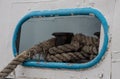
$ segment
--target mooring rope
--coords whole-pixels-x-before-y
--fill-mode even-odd
[[[85,46],[81,49],[81,51],[76,51],[76,52],[64,52],[64,53],[49,54],[47,55],[46,60],[50,62],[69,62],[69,61],[74,61],[74,62],[72,62],[73,63],[77,62],[73,60],[78,60],[79,62],[83,60],[87,60],[88,59],[89,61],[94,58],[98,54],[98,49],[95,46]],[[71,62],[70,63],[71,63]]]
[[[52,54],[63,53],[73,51],[77,51],[80,47],[81,46],[77,43],[75,44],[67,44],[55,47],[53,47],[49,49],[49,53]]]
[[[46,58],[46,60],[52,62],[50,61],[55,62],[70,62],[74,63],[77,62],[73,60],[78,60],[79,62],[86,59],[90,60],[94,58],[96,56],[98,52],[98,47],[99,43],[98,38],[87,36],[84,35],[80,33],[80,34],[73,35],[75,36],[72,38],[71,44],[67,44],[55,47],[50,48],[49,50],[49,54]]]
[[[0,73],[0,78],[4,78],[8,76],[17,66],[18,65],[22,63],[28,58],[29,58],[34,55],[34,54],[39,53],[43,51],[43,47],[46,52],[49,48],[50,48],[54,46],[55,46],[55,38],[51,38],[53,39],[50,39],[46,41],[36,45],[26,51],[24,51],[18,55],[5,67]]]
[[[26,59],[31,58],[36,54],[44,54],[44,55],[46,54],[45,58],[44,56],[45,61],[52,62],[60,62],[77,63],[84,63],[89,61],[95,58],[98,53],[99,39],[94,37],[87,36],[80,33],[74,35],[70,44],[66,44],[58,46],[55,45],[55,42],[56,38],[53,38],[38,44],[29,49],[25,51],[24,51],[18,55],[0,72],[0,78],[4,78],[8,76],[17,66],[18,65],[24,62]]]
[[[50,48],[49,51],[50,54],[63,53],[65,52],[76,51],[81,48],[85,45],[89,45],[87,46],[91,45],[93,45],[97,47],[98,45],[99,47],[99,42],[97,38],[93,37],[86,36],[82,34],[76,34],[75,36],[74,34],[73,40],[72,38],[71,44],[67,44],[55,47]],[[89,46],[91,47],[93,46]]]

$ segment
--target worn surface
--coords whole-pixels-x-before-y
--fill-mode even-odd
[[[111,48],[105,53],[107,53],[104,60],[101,63],[94,67],[90,69],[86,70],[70,70],[56,69],[32,68],[19,66],[14,73],[10,75],[10,77],[25,78],[23,79],[33,78],[40,79],[38,78],[45,79],[62,79],[60,78],[67,79],[106,79],[110,79],[110,74],[112,77],[112,79],[120,79],[119,68],[120,63],[118,62],[112,62],[112,67],[111,64],[111,53],[114,53],[113,50],[119,52],[120,49],[118,48],[120,47],[119,42],[119,37],[118,37],[120,34],[119,30],[120,26],[119,17],[119,4],[120,0],[95,0],[97,1],[91,0],[69,0],[69,2],[65,0],[24,0],[4,0],[0,0],[0,8],[1,12],[0,19],[0,28],[1,26],[0,33],[0,37],[2,37],[0,40],[0,70],[8,64],[13,58],[12,47],[11,48],[13,32],[15,28],[16,25],[20,19],[24,15],[31,11],[36,10],[47,10],[65,8],[87,7],[88,6],[93,7],[98,9],[103,13],[107,20],[109,25],[110,25],[110,29],[109,30],[111,36],[111,33],[113,38],[112,43],[112,51]],[[115,11],[115,17],[114,15],[115,1],[118,1],[115,3],[117,3]],[[113,26],[113,16],[114,18],[114,22],[115,22]],[[118,53],[117,55],[119,60],[120,56],[119,58]],[[116,58],[115,54],[115,61],[117,61]]]

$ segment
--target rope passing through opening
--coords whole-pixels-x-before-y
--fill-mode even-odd
[[[87,36],[80,33],[78,34],[74,34],[76,35],[69,34],[72,36],[70,37],[69,38],[70,43],[65,41],[68,40],[68,36],[67,38],[63,37],[62,38],[62,43],[56,43],[56,39],[58,38],[52,38],[48,40],[38,44],[27,50],[22,52],[13,59],[0,73],[0,78],[4,78],[8,76],[17,66],[18,65],[22,63],[27,59],[29,58],[32,59],[34,55],[39,54],[43,56],[45,61],[50,62],[59,62],[76,63],[84,63],[88,62],[96,57],[98,53],[99,41],[98,32],[97,35],[95,34],[97,37]],[[71,41],[70,39],[71,37]]]

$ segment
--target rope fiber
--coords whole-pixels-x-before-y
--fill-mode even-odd
[[[18,66],[16,65],[22,64],[25,60],[29,58],[32,59],[34,55],[39,54],[45,55],[44,56],[44,60],[48,62],[59,62],[76,63],[84,63],[88,62],[93,59],[95,58],[98,53],[99,42],[99,38],[97,37],[92,37],[84,35],[80,33],[78,34],[76,34],[73,36],[70,44],[67,44],[56,46],[55,43],[56,38],[52,38],[48,40],[38,44],[27,50],[22,52],[13,59],[0,73],[0,78],[5,78]]]

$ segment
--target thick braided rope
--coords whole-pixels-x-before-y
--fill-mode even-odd
[[[75,36],[72,38],[71,44],[67,44],[55,47],[50,48],[49,51],[50,54],[63,53],[65,52],[76,51],[81,48],[83,47],[83,43],[85,45],[92,45],[99,46],[99,42],[97,38],[93,37],[86,36],[80,33],[80,34],[73,35]]]
[[[73,43],[75,44],[67,44],[55,47],[50,48],[49,51],[50,54],[63,53],[65,52],[76,51],[80,48],[80,45],[77,43]]]
[[[76,41],[80,43],[83,43],[85,45],[93,45],[98,46],[99,44],[99,39],[91,36],[87,36],[82,34],[83,33],[78,33],[80,34],[75,34],[71,42],[72,43],[74,43]]]
[[[89,37],[84,36],[86,35],[80,34],[76,34],[73,39],[70,45],[64,45],[63,49],[61,45],[61,47],[58,46],[58,49],[56,50],[54,47],[55,45],[55,39],[51,39],[42,43],[41,43],[37,45],[36,45],[30,49],[26,51],[25,51],[20,54],[14,59],[13,60],[13,61],[8,64],[9,65],[5,67],[0,73],[0,78],[4,78],[10,74],[17,66],[18,65],[25,61],[28,58],[34,55],[34,54],[42,52],[42,53],[47,52],[48,52],[48,49],[49,51],[51,54],[54,54],[56,55],[52,55],[48,54],[46,58],[47,61],[55,61],[59,62],[74,61],[74,59],[76,60],[85,59],[91,57],[92,57],[91,59],[95,57],[95,56],[93,53],[92,56],[89,55],[90,51],[94,52],[95,50],[94,48],[94,51],[92,47],[89,47],[89,45],[95,44],[93,45],[98,45],[97,39]],[[87,48],[85,48],[83,47],[82,51],[78,52],[72,52],[70,51],[75,51],[79,49],[81,47],[81,43],[85,43],[83,44],[88,45]],[[50,51],[52,49],[50,49],[52,46],[55,51],[53,52],[52,50],[52,53]],[[61,52],[57,54],[58,53],[54,53],[59,51],[56,51],[59,49],[60,49],[59,52]],[[64,53],[65,51],[69,53]],[[88,51],[83,51],[86,50]],[[61,50],[63,51],[60,51]]]
[[[54,46],[55,46],[55,38],[53,38],[49,40],[41,43],[32,47],[33,48],[26,50],[28,51],[24,51],[18,55],[5,67],[0,73],[0,78],[4,78],[8,76],[17,66],[18,65],[22,63],[28,58],[37,53],[39,53],[43,51],[44,48],[45,51]]]
[[[11,73],[17,66],[18,65],[25,61],[28,57],[28,55],[29,57],[28,52],[24,51],[22,53],[17,56],[16,55],[16,59],[15,57],[4,69],[0,72],[0,78],[4,78],[10,74],[8,73]]]
[[[96,46],[92,46],[91,44],[91,46],[87,45],[83,47],[82,50],[83,51],[89,54],[93,54],[97,55],[98,53],[98,48]]]
[[[73,62],[77,62],[74,60],[78,60],[80,63],[82,60],[86,60],[89,61],[94,58],[97,54],[98,52],[96,47],[92,46],[84,46],[81,51],[77,52],[72,52],[62,53],[58,53],[53,55],[49,54],[47,55],[46,60],[52,62],[70,62],[68,61]]]
[[[43,42],[34,46],[27,51],[31,52],[35,52],[30,54],[30,58],[33,58],[31,57],[38,53],[39,54],[46,54],[46,51],[47,53],[50,48],[55,46],[55,38],[52,38],[46,41],[43,41]]]
[[[73,59],[83,58],[84,60],[84,56],[80,55],[80,52],[73,52],[75,53],[71,52],[67,52],[69,53],[64,53],[52,55],[48,55],[46,59],[48,60],[46,61],[55,62],[67,62]]]
[[[80,33],[75,35],[74,36],[72,39],[71,44],[67,44],[55,47],[49,49],[49,53],[51,53],[47,56],[46,60],[48,61],[57,62],[67,62],[71,60],[77,60],[78,57],[78,60],[85,59],[89,59],[89,61],[94,58],[97,54],[98,52],[98,48],[99,42],[97,38],[83,35],[83,34]],[[84,46],[82,45],[83,43],[84,45]],[[79,49],[81,50],[78,50]],[[72,51],[74,52],[71,52]]]

